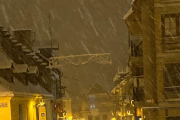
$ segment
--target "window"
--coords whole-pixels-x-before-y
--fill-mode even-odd
[[[107,115],[103,115],[103,120],[107,120]]]
[[[179,25],[180,19],[180,14],[173,14],[171,15],[163,15],[162,17],[162,21],[163,35],[164,37],[168,37],[179,36],[180,34],[179,35],[180,31],[179,27],[180,29]]]
[[[141,66],[135,68],[135,76],[140,76],[144,74],[143,71],[143,67],[139,67]]]
[[[180,63],[175,63],[177,64],[166,64],[164,67],[164,87],[166,91],[179,91],[180,89],[179,85],[180,87]]]
[[[168,36],[172,36],[176,35],[176,17],[174,17],[168,16],[170,17],[165,17],[164,19],[165,31],[165,35]]]

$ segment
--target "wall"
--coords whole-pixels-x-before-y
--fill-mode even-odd
[[[37,106],[40,102],[42,100],[41,98],[29,97],[25,96],[27,97],[13,97],[11,100],[11,106],[12,120],[20,120],[20,105],[22,109],[22,117],[23,119],[21,120],[38,120],[37,118],[39,113],[37,111]],[[46,120],[52,120],[52,107],[50,99],[45,99],[44,102],[45,102],[46,110]]]
[[[11,120],[11,108],[10,103],[11,97],[0,97],[0,119],[3,120]],[[7,103],[7,108],[6,105],[3,107],[2,106],[2,103]]]

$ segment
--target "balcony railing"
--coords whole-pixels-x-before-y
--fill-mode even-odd
[[[166,37],[162,38],[163,44],[163,50],[166,51],[179,50],[180,50],[180,36],[176,36],[174,37]]]
[[[165,92],[180,92],[180,86],[171,86],[169,87],[164,87]]]

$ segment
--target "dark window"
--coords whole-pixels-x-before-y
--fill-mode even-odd
[[[143,75],[143,67],[136,67],[136,76],[138,76]]]
[[[166,91],[180,91],[180,86],[179,88],[180,84],[180,63],[175,63],[177,64],[166,64],[164,67],[164,87]]]
[[[178,116],[174,116],[176,117],[167,117],[166,120],[180,120],[180,117]]]
[[[103,115],[103,120],[107,120],[107,115]]]
[[[88,116],[88,120],[92,120],[92,116],[90,116],[92,115]]]

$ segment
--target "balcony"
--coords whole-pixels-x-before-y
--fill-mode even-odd
[[[131,54],[130,59],[130,63],[132,67],[142,66],[143,61],[142,60],[143,52],[142,47],[142,43],[140,35],[136,35],[138,36],[131,36],[130,38],[131,44],[130,42],[131,46],[130,44],[130,51],[131,53],[130,56]]]
[[[161,40],[163,40],[163,51],[166,51],[164,52],[169,51],[175,51],[179,50],[180,52],[180,36],[177,36],[173,37],[165,37]]]
[[[180,86],[173,86],[169,87],[164,87],[165,100],[166,99],[170,99],[179,98],[180,96]]]

